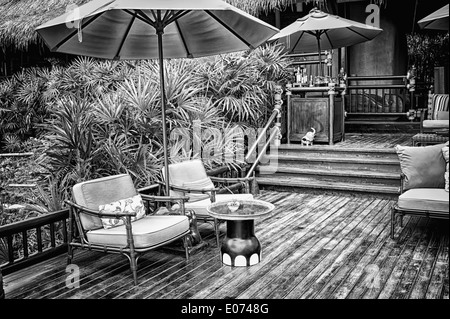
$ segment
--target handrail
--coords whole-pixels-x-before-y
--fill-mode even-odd
[[[248,162],[252,155],[255,151],[261,140],[266,137],[266,133],[274,121],[275,125],[273,128],[269,138],[266,142],[263,147],[260,151],[256,159],[248,171],[247,170],[246,178],[250,178],[253,174],[256,167],[270,144],[276,136],[279,140],[281,137],[281,106],[283,102],[281,96],[281,94],[283,91],[280,85],[277,85],[275,89],[274,101],[275,103],[274,109],[266,124],[263,129],[259,134],[257,139],[249,149],[247,154],[245,157],[245,161]]]
[[[254,143],[249,149],[247,154],[245,157],[245,161],[247,162],[250,158],[253,153],[257,147],[262,138],[264,138],[269,127],[275,119],[279,116],[281,111],[278,109],[274,109],[271,116],[269,118],[267,123],[263,129],[260,133],[257,139]]]
[[[275,137],[279,136],[279,131],[278,127],[274,127],[271,134],[269,138],[259,153],[257,158],[251,167],[248,171],[246,177],[247,178],[251,177],[256,167],[260,161],[265,152],[272,141]]]

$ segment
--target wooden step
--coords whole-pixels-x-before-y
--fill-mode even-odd
[[[277,166],[259,166],[257,171],[258,173],[257,177],[267,177],[270,175],[275,175],[281,178],[288,178],[298,176],[308,178],[314,178],[323,181],[332,181],[339,182],[343,181],[348,182],[378,184],[383,184],[396,186],[400,186],[400,173],[392,172],[369,171],[365,170],[345,170],[323,169],[298,167],[279,165]]]
[[[374,171],[400,173],[400,165],[398,159],[390,158],[378,158],[358,157],[354,156],[350,157],[326,156],[320,157],[302,153],[297,155],[284,155],[280,154],[276,155],[271,154],[267,156],[266,160],[263,164],[271,165],[294,166],[294,167],[339,170],[343,170],[350,169],[355,170]]]
[[[340,145],[323,145],[303,146],[299,144],[284,144],[271,151],[257,168],[257,180],[260,187],[269,189],[298,190],[304,191],[308,189],[326,191],[351,192],[394,195],[398,195],[400,184],[400,165],[398,157],[392,143],[385,147],[383,140],[377,137],[380,146],[371,148],[348,145],[344,148]]]
[[[399,187],[390,185],[382,185],[362,183],[358,184],[356,183],[329,181],[322,181],[314,178],[296,177],[282,177],[274,175],[269,176],[258,176],[256,179],[260,188],[267,189],[275,189],[279,191],[307,190],[324,191],[335,191],[342,192],[378,194],[398,196],[399,192]]]
[[[297,156],[301,154],[305,156],[318,157],[337,157],[378,158],[392,159],[396,160],[398,159],[396,151],[393,147],[389,148],[375,148],[367,149],[355,147],[353,148],[347,148],[319,145],[308,146],[304,146],[297,144],[285,144],[278,147],[277,152],[280,155],[293,155]]]

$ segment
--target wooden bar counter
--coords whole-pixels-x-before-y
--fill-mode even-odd
[[[313,127],[316,131],[314,143],[327,143],[332,146],[335,142],[343,141],[345,137],[344,122],[344,96],[345,88],[332,86],[306,87],[286,87],[287,100],[286,119],[287,122],[286,129],[287,142],[301,142],[302,137]]]

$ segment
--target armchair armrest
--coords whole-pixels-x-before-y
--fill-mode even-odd
[[[220,190],[220,188],[215,188],[217,187],[211,188],[203,188],[199,189],[176,186],[170,185],[170,188],[173,190],[180,191],[186,193],[204,193],[202,194],[209,192],[216,192]]]
[[[188,192],[195,193],[199,193],[216,192],[220,190],[220,188],[215,188],[217,187],[211,188],[206,188],[198,189],[190,188],[179,186],[174,185],[170,184],[169,186],[171,190],[177,191],[185,193],[190,193]],[[163,182],[159,181],[157,183],[165,186],[165,184]]]
[[[221,182],[231,183],[246,182],[252,181],[255,179],[252,175],[252,177],[248,177],[232,178],[214,177],[209,177],[212,181]]]
[[[400,173],[400,194],[403,194],[404,190],[404,187],[406,176],[404,173]]]
[[[148,192],[160,194],[161,186],[161,184],[157,183],[156,183],[137,189],[138,194],[139,193],[142,193],[147,194]]]
[[[243,187],[246,193],[250,193],[250,182],[254,182],[256,177],[252,176],[250,177],[244,177],[232,178],[214,177],[210,177],[211,181],[215,182],[224,183],[229,184],[227,185],[234,184],[239,184],[240,182],[241,186],[239,187]],[[224,187],[226,187],[225,184]]]
[[[171,202],[188,201],[190,197],[186,196],[167,196],[151,195],[141,194],[142,199],[145,200],[157,202]]]
[[[424,109],[422,113],[421,111],[420,118],[420,133],[423,133],[423,123],[426,117],[428,110],[426,109]]]
[[[65,200],[65,201],[68,205],[73,207],[87,214],[98,217],[112,217],[117,218],[131,216],[129,217],[136,216],[136,212],[131,212],[111,213],[100,213],[99,211],[91,209],[88,208],[77,204],[69,200]]]

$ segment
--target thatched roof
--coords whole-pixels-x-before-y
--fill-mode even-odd
[[[90,0],[0,0],[0,43],[1,47],[15,46],[18,49],[26,49],[30,43],[36,43],[40,40],[38,35],[35,31],[36,27],[53,18],[64,13],[70,4],[82,5]]]
[[[27,49],[28,45],[32,43],[40,43],[41,41],[38,35],[35,31],[36,27],[53,18],[64,13],[69,5],[81,5],[91,0],[0,0],[0,47],[4,48],[12,46],[18,49]],[[295,0],[223,0],[255,16],[262,12],[266,12],[275,9],[283,9],[294,4]],[[312,2],[320,6],[327,0],[297,0],[308,3]],[[374,1],[384,1],[382,0],[371,0]]]

